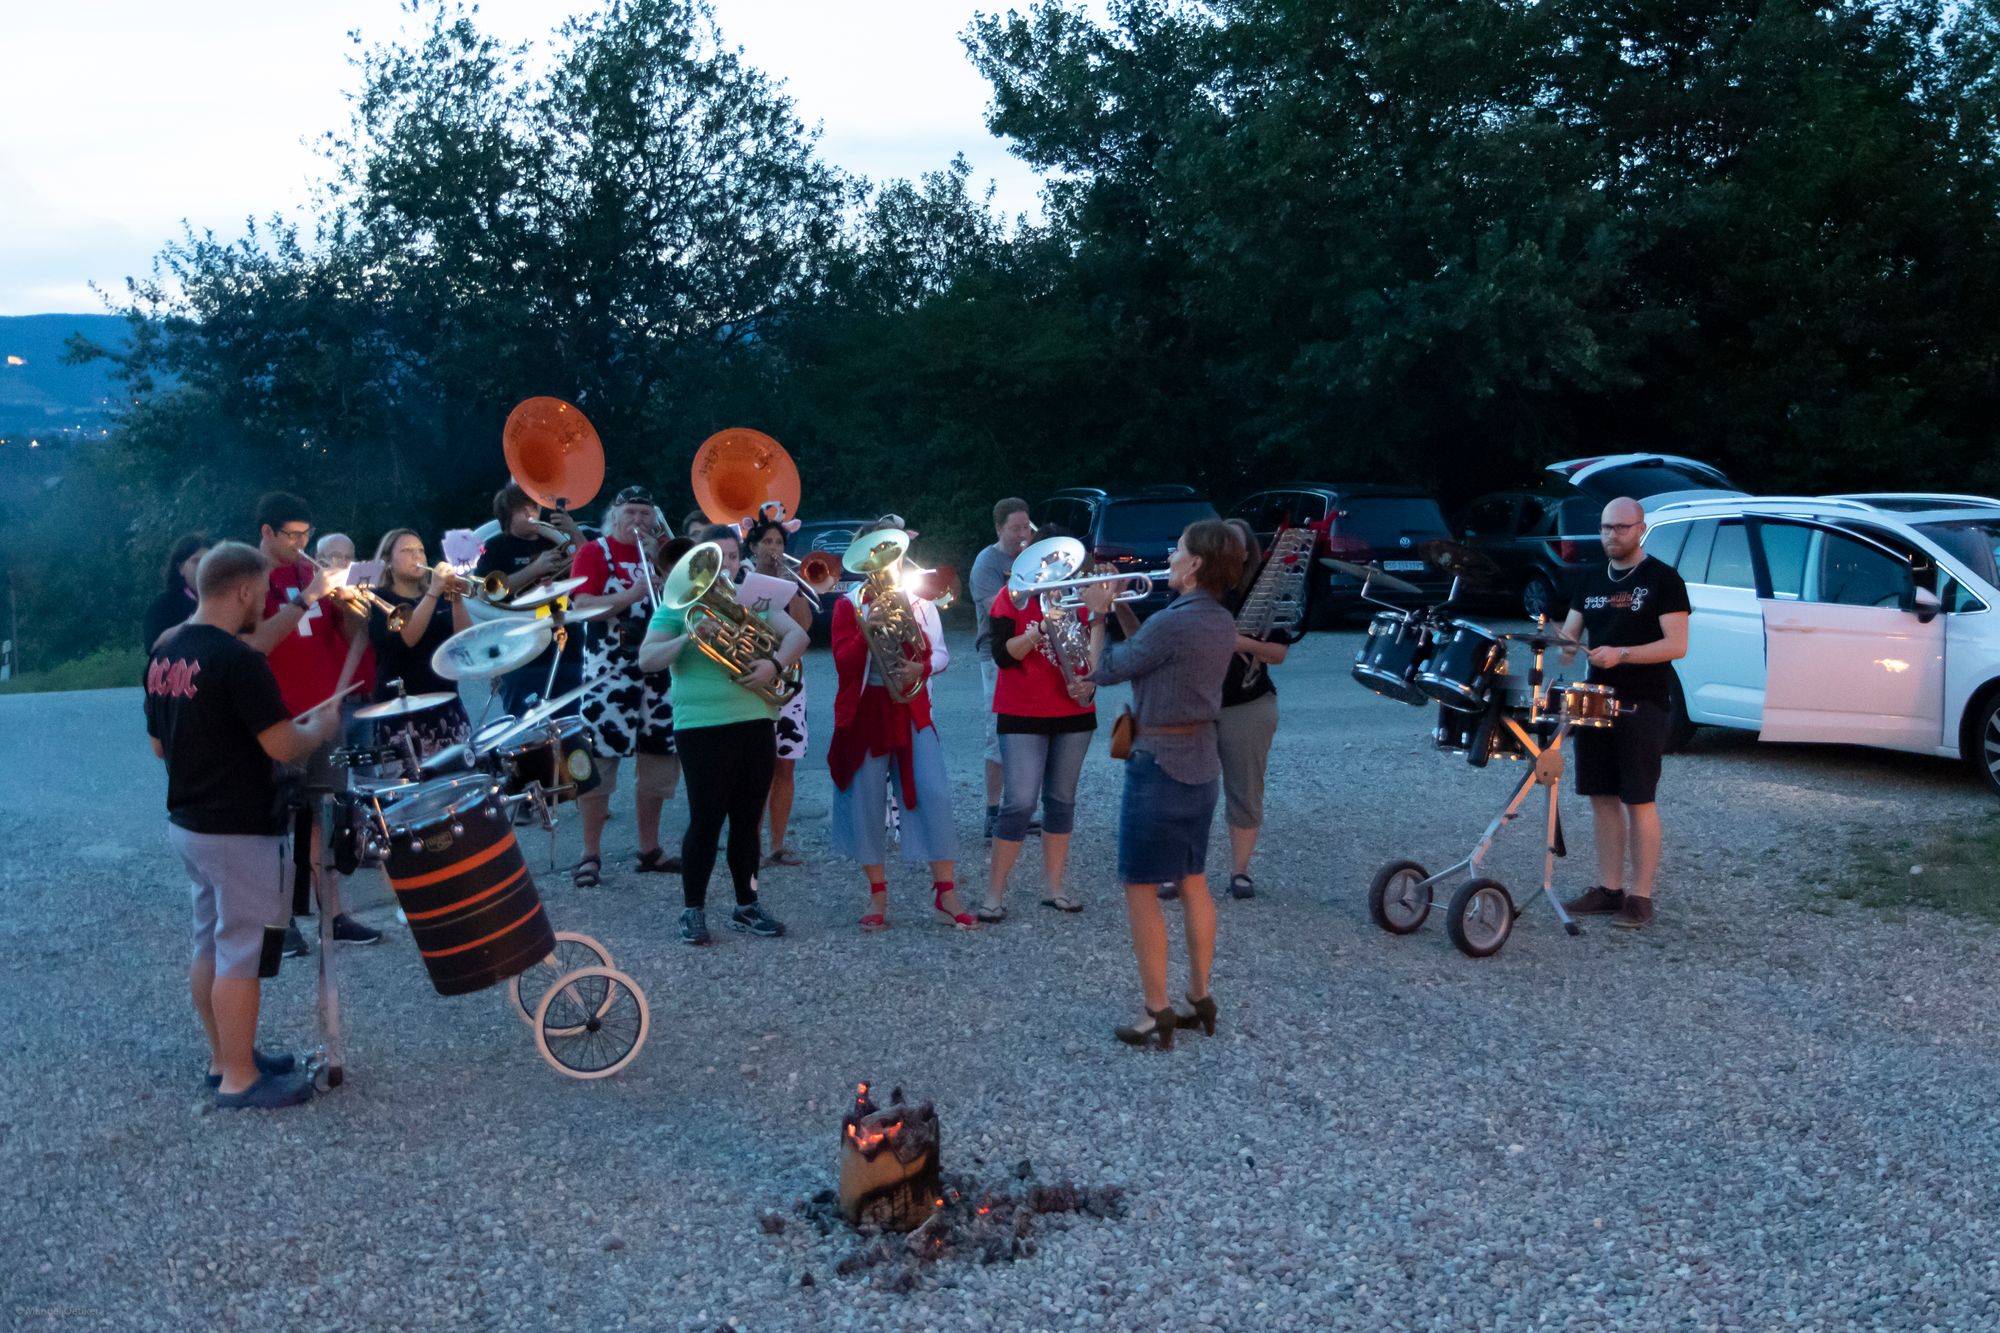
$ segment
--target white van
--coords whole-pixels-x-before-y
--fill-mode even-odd
[[[2000,540],[2000,498],[1901,493],[1799,498],[1726,497],[1666,504],[1650,512],[1646,551],[1677,568],[1688,585],[1691,605],[1689,654],[1678,662],[1671,745],[1683,744],[1697,724],[1756,730],[1765,741],[1852,743],[1967,759],[1990,788],[2000,794]]]

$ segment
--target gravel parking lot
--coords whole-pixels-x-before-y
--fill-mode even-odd
[[[1498,958],[1473,963],[1448,946],[1439,920],[1401,940],[1370,925],[1363,896],[1376,865],[1406,855],[1436,867],[1459,857],[1505,796],[1511,767],[1477,771],[1430,748],[1429,714],[1376,699],[1346,679],[1354,634],[1314,635],[1279,673],[1282,712],[1257,900],[1220,903],[1219,1032],[1164,1055],[1119,1047],[1109,1027],[1132,1016],[1137,991],[1111,876],[1118,773],[1099,743],[1085,775],[1072,890],[1089,908],[1076,918],[1040,910],[1035,848],[1016,874],[1011,921],[971,935],[933,926],[921,873],[892,874],[892,931],[860,936],[858,879],[825,850],[831,662],[810,658],[815,751],[801,771],[798,840],[809,866],[767,874],[764,897],[792,933],[689,951],[673,943],[678,881],[631,874],[629,805],[611,827],[606,886],[584,893],[547,870],[547,842],[524,839],[556,926],[595,934],[650,994],[653,1035],[630,1070],[593,1084],[548,1069],[500,991],[446,1000],[433,995],[405,932],[344,955],[349,1084],[301,1110],[267,1114],[205,1113],[197,1030],[184,995],[186,908],[133,691],[0,699],[0,1002],[9,1018],[0,1068],[0,1316],[20,1328],[907,1328],[968,1329],[1968,1328],[2000,1326],[1999,1154],[1989,932],[1948,918],[1852,909],[1823,892],[1856,840],[1989,812],[1993,801],[1956,764],[1856,750],[1760,747],[1750,736],[1705,734],[1668,768],[1661,804],[1670,840],[1654,929],[1567,937],[1536,903]],[[796,1225],[764,1235],[758,1217],[833,1184],[839,1113],[859,1078],[937,1102],[948,1170],[1000,1187],[1024,1159],[1038,1180],[1124,1187],[1125,1215],[1044,1229],[1037,1255],[1008,1265],[942,1260],[909,1293],[833,1269],[855,1244]],[[966,639],[937,691],[972,889],[983,881],[977,678]],[[291,964],[266,990],[266,1032],[302,1045],[311,1033],[312,970]],[[1494,865],[1522,893],[1538,874],[1533,825],[1509,832]],[[1567,889],[1591,878],[1586,819],[1572,797]],[[556,860],[576,857],[572,817]]]

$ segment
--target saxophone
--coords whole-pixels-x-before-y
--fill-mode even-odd
[[[1282,529],[1275,535],[1268,556],[1237,616],[1237,632],[1243,637],[1261,640],[1277,629],[1295,631],[1305,617],[1312,552],[1318,536],[1317,530],[1308,526]],[[1243,678],[1245,686],[1255,681],[1264,670],[1262,662],[1252,658],[1247,663]]]
[[[901,569],[910,538],[900,529],[884,528],[859,536],[842,556],[845,569],[867,576],[857,596],[860,626],[874,665],[892,699],[899,704],[911,702],[924,687],[920,670],[903,682],[903,667],[928,661],[931,646],[901,585]]]
[[[662,604],[683,611],[695,647],[734,676],[742,676],[760,659],[774,661],[780,642],[779,636],[736,600],[727,580],[721,577],[720,548],[713,542],[699,544],[682,557],[668,574],[661,591]],[[768,685],[743,687],[775,706],[783,706],[796,697],[803,685],[801,664],[795,663]]]

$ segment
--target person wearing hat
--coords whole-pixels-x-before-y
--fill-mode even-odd
[[[593,728],[603,783],[578,801],[582,816],[583,855],[571,873],[577,887],[597,887],[602,875],[601,839],[622,758],[635,757],[635,809],[638,825],[638,872],[679,874],[682,861],[661,848],[661,813],[678,786],[679,766],[674,744],[668,673],[643,673],[639,666],[639,647],[656,604],[654,594],[666,568],[660,549],[671,535],[647,488],[630,485],[617,493],[605,518],[605,535],[578,548],[571,574],[585,581],[571,598],[576,610],[607,604],[612,611],[586,624],[583,678],[587,686],[579,716]]]

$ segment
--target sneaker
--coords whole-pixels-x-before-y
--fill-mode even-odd
[[[306,957],[311,951],[305,939],[295,923],[287,923],[281,956],[288,958]]]
[[[1175,883],[1162,883],[1157,890],[1157,898],[1162,901],[1176,901],[1180,895],[1179,884]]]
[[[290,1074],[296,1065],[295,1057],[288,1052],[268,1053],[260,1049],[253,1049],[253,1060],[259,1076]],[[205,1076],[206,1085],[211,1091],[219,1088],[222,1078],[219,1073],[210,1073]]]
[[[1564,903],[1564,910],[1571,915],[1617,915],[1626,896],[1622,891],[1599,885],[1593,886],[1577,897]]]
[[[371,945],[379,943],[383,937],[382,932],[363,925],[343,912],[335,917],[333,923],[333,937],[337,942],[360,945]]]
[[[703,909],[695,908],[685,908],[680,916],[679,938],[682,943],[689,945],[705,945],[711,943],[712,938],[705,923],[705,915]]]
[[[756,902],[735,908],[728,923],[732,930],[768,937],[784,936],[785,928],[783,924],[771,916]]]
[[[1250,899],[1255,897],[1254,881],[1247,875],[1237,874],[1232,876],[1229,886],[1229,891],[1232,898],[1239,899]]]
[[[1633,929],[1643,928],[1651,924],[1654,918],[1654,908],[1651,898],[1628,894],[1624,898],[1617,915],[1611,923],[1614,927]]]
[[[311,1100],[315,1091],[312,1081],[303,1075],[261,1074],[250,1087],[239,1093],[229,1094],[217,1090],[213,1104],[219,1109],[276,1109],[298,1105]]]

